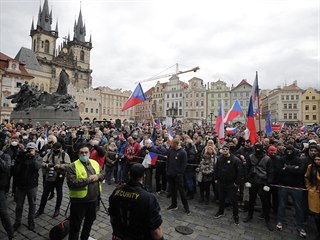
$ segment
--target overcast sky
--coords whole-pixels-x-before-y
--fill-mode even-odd
[[[159,74],[175,73],[175,68],[167,68],[179,62],[181,71],[200,66],[199,72],[179,75],[181,80],[187,81],[193,77],[201,78],[206,83],[220,79],[227,82],[229,86],[238,84],[243,78],[252,84],[255,76],[255,71],[259,72],[259,88],[272,88],[290,84],[296,79],[300,88],[315,87],[320,91],[320,68],[319,64],[320,28],[320,0],[256,0],[252,1],[240,0],[180,0],[146,0],[136,1],[82,0],[82,12],[87,31],[86,41],[92,33],[93,48],[91,52],[91,64],[94,87],[103,86],[133,90],[137,81]],[[0,51],[14,58],[21,47],[31,48],[30,28],[33,16],[36,25],[40,0],[0,0]],[[49,0],[49,6],[53,13],[53,30],[58,19],[60,40],[70,32],[72,38],[74,22],[78,17],[80,6],[80,0]],[[144,91],[157,83],[154,81],[142,84]],[[160,82],[165,82],[169,78],[161,78]]]

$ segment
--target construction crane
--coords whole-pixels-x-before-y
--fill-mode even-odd
[[[198,66],[188,70],[183,71],[179,71],[179,68],[178,63],[175,64],[176,68],[176,72],[171,74],[168,74],[160,75],[149,78],[136,82],[134,83],[138,83],[141,82],[139,83],[147,82],[163,78],[175,76],[186,73],[191,72],[195,72],[200,69]]]

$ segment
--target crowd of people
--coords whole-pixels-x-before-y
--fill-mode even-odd
[[[190,215],[190,201],[198,196],[197,204],[209,205],[212,199],[218,203],[218,212],[212,217],[217,218],[224,216],[226,204],[231,206],[235,226],[239,224],[239,211],[247,212],[247,216],[241,221],[245,223],[252,221],[257,197],[261,199],[262,212],[258,217],[265,220],[266,228],[271,231],[275,228],[280,231],[284,228],[286,208],[288,202],[294,205],[295,213],[295,225],[299,236],[306,238],[308,218],[313,217],[320,237],[320,132],[316,126],[304,131],[297,127],[287,127],[267,137],[262,133],[258,142],[253,144],[250,140],[244,138],[244,130],[240,126],[234,135],[227,135],[222,143],[210,128],[197,127],[184,131],[178,126],[169,129],[152,126],[137,127],[127,124],[118,129],[111,123],[86,126],[70,127],[64,125],[51,125],[19,121],[1,125],[0,138],[0,209],[2,223],[10,239],[14,238],[14,233],[21,225],[24,201],[26,196],[29,204],[28,225],[29,230],[35,230],[34,219],[45,213],[47,201],[57,195],[55,209],[51,216],[54,218],[59,216],[63,193],[62,189],[65,177],[70,191],[69,196],[71,200],[70,231],[69,239],[78,239],[81,223],[84,219],[85,223],[81,233],[81,239],[88,239],[100,197],[102,182],[109,185],[114,184],[117,188],[125,188],[117,194],[127,193],[127,200],[134,201],[136,196],[127,189],[135,189],[145,199],[152,199],[151,211],[158,217],[147,226],[153,239],[163,239],[158,203],[149,193],[153,195],[165,195],[172,200],[167,210],[172,211],[178,208],[177,197],[179,193],[185,213]],[[125,239],[127,233],[146,235],[145,225],[136,223],[123,225],[115,213],[111,218],[115,239]],[[6,198],[12,194],[16,203],[15,222],[11,224],[7,211],[7,203]],[[39,173],[43,174],[43,190],[39,207],[36,211]],[[132,229],[132,224],[138,224],[140,231],[118,230],[126,226]],[[157,157],[155,164],[144,160],[153,152]],[[270,223],[270,214],[274,214],[277,220],[275,226]],[[144,165],[143,175],[140,168],[136,164]],[[109,212],[118,212],[110,207]],[[114,191],[113,196],[118,196]]]

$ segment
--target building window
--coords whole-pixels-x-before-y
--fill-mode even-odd
[[[306,100],[309,100],[309,96],[306,96]]]
[[[296,95],[296,100],[300,99],[299,98],[299,95]]]
[[[181,117],[182,113],[182,109],[179,109],[179,114]]]
[[[103,109],[103,114],[106,114],[106,109]]]
[[[297,113],[294,113],[293,116],[294,119],[297,119]]]
[[[176,99],[178,97],[178,93],[176,93]]]
[[[287,109],[287,104],[284,104],[284,109]]]
[[[172,93],[172,98],[174,98],[174,93]]]
[[[289,100],[289,95],[287,95],[286,98],[286,100]]]
[[[180,108],[182,106],[182,102],[180,100],[179,104]]]
[[[293,109],[297,109],[297,104],[293,104]]]
[[[192,102],[190,102],[190,107],[192,107]]]
[[[33,51],[36,52],[36,40],[34,38],[33,45]]]
[[[313,105],[312,108],[312,110],[316,110],[316,105]]]
[[[196,112],[196,116],[198,119],[199,115],[198,117],[198,112]]]
[[[186,117],[188,117],[188,112],[186,112]]]
[[[292,119],[292,113],[289,113],[289,119]]]
[[[21,82],[16,82],[16,87],[19,88],[23,85],[22,84]]]
[[[204,93],[201,93],[201,97],[204,97]]]
[[[290,104],[292,103],[288,104],[289,109],[292,109],[292,104]]]
[[[294,95],[291,95],[291,100],[294,100]]]
[[[85,112],[88,113],[88,108],[85,108]]]
[[[287,113],[284,113],[284,119],[287,119]]]
[[[218,98],[221,98],[221,94],[219,92],[218,94]]]
[[[201,106],[204,106],[204,101],[201,101]]]
[[[204,115],[204,112],[202,110],[201,112],[201,116],[203,119]]]
[[[91,108],[91,113],[93,113],[93,108]]]
[[[200,106],[199,105],[197,100],[196,103],[196,107]]]
[[[309,105],[306,105],[305,108],[305,110],[309,110]]]
[[[48,40],[45,41],[44,51],[47,53],[49,53],[49,50],[50,44]]]
[[[83,61],[84,61],[84,56],[85,54],[83,50],[81,50],[80,53],[80,60]]]
[[[309,115],[307,115],[305,116],[306,120],[309,120]]]
[[[281,95],[281,100],[284,100],[284,95]]]
[[[312,96],[312,100],[315,100],[315,96]]]
[[[196,95],[197,99],[199,96],[199,94],[197,92]]]
[[[313,120],[316,120],[316,115],[313,115]]]
[[[214,106],[214,100],[211,100],[211,106]]]
[[[169,94],[167,94],[167,99],[169,99]]]
[[[214,98],[214,93],[211,93],[211,97]]]
[[[186,98],[188,98],[188,92],[186,95]]]
[[[188,102],[186,102],[186,107],[188,107]]]
[[[182,97],[182,93],[180,93],[180,97]]]
[[[96,109],[96,114],[98,114],[98,109]]]

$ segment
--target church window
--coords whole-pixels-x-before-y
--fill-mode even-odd
[[[84,52],[85,51],[81,50],[80,55],[80,60],[83,61],[84,61]]]
[[[48,40],[45,41],[44,51],[47,53],[49,53],[49,47],[50,45]]]
[[[33,50],[35,53],[36,49],[36,40],[34,38],[33,45]]]

